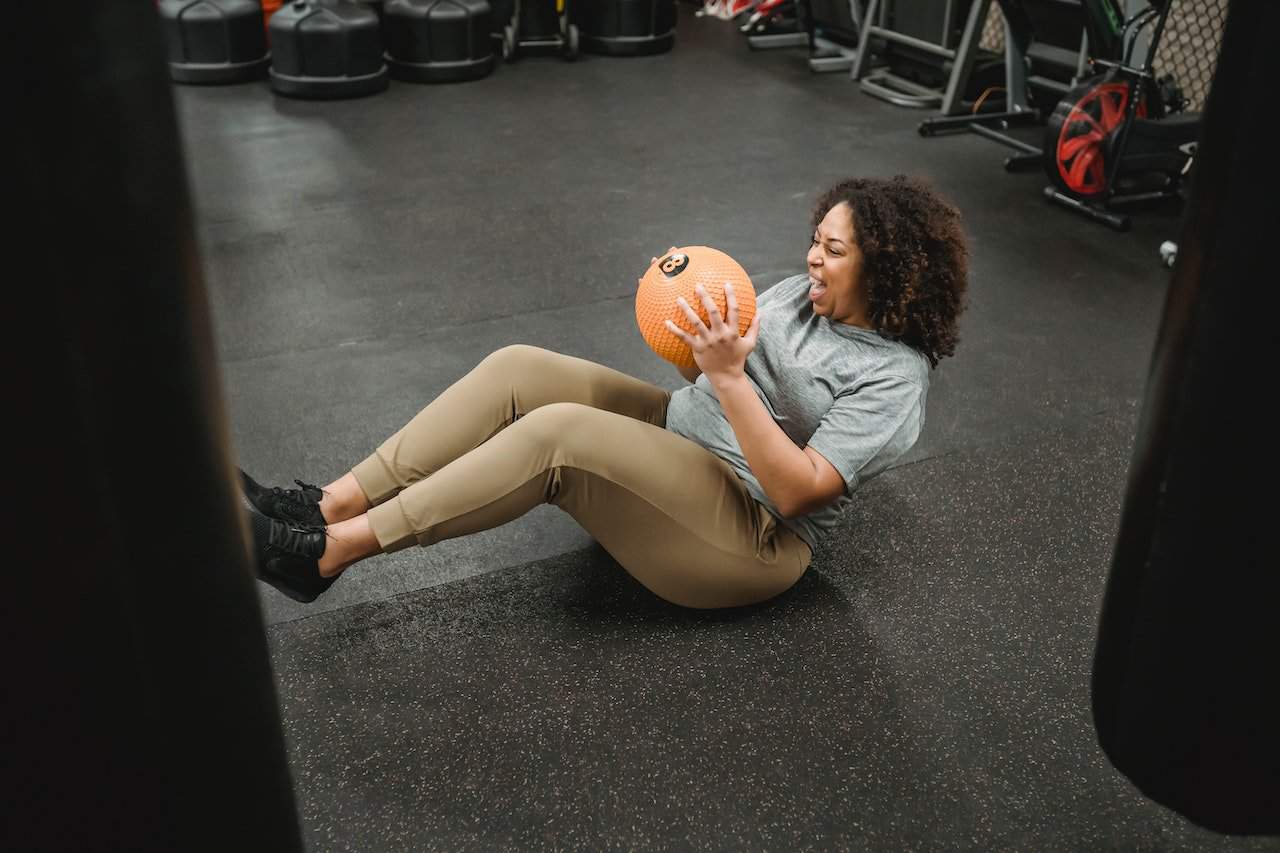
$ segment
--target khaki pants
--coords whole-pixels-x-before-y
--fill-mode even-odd
[[[599,364],[526,345],[512,345],[496,351],[439,396],[352,471],[373,507],[368,513],[372,528],[384,552],[433,543],[499,526],[546,502],[566,511],[645,587],[670,603],[693,608],[721,608],[764,602],[793,586],[813,557],[809,546],[755,500],[729,465],[696,443],[664,429],[670,392]]]

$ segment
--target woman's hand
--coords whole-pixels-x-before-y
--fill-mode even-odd
[[[754,348],[758,338],[760,312],[756,312],[745,335],[738,336],[738,312],[732,284],[725,282],[724,287],[726,297],[727,321],[723,321],[716,304],[701,285],[697,285],[696,290],[707,310],[710,321],[710,329],[703,323],[700,317],[681,296],[676,299],[695,331],[691,335],[669,320],[664,321],[670,331],[690,346],[696,363],[713,385],[719,381],[736,379],[745,375],[745,364],[747,357]]]

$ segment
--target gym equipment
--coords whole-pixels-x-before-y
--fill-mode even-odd
[[[350,0],[360,5],[365,6],[371,9],[378,16],[380,23],[384,19],[386,0]]]
[[[794,34],[801,32],[803,28],[798,6],[798,0],[759,0],[746,16],[746,20],[738,29],[747,36],[773,34],[777,33]]]
[[[273,57],[270,73],[271,88],[279,94],[296,98],[330,99],[357,97],[384,91],[388,85],[388,69],[384,63],[378,18],[371,8],[345,0],[292,0],[271,18],[270,29]]]
[[[264,32],[269,39],[269,26],[270,18],[280,9],[283,4],[284,0],[261,0],[263,18]]]
[[[760,24],[749,21],[748,45],[754,50],[799,46],[809,47],[809,70],[819,73],[850,70],[854,64],[863,16],[862,0],[795,0],[795,12],[792,18],[781,18],[778,26],[771,30],[761,28]],[[770,6],[770,0],[765,0],[759,5],[770,15],[779,15]]]
[[[348,0],[371,10],[377,15],[379,23],[379,32],[385,48],[386,41],[385,30],[385,0]]]
[[[809,9],[807,34],[810,52],[809,67],[815,72],[851,71],[857,57],[857,47],[861,40],[861,29],[865,11],[861,0],[804,0]]]
[[[389,0],[385,7],[382,30],[386,48],[385,59],[392,78],[413,82],[451,82],[477,79],[491,73],[496,63],[490,32],[492,28],[488,0]]]
[[[1042,149],[1002,132],[1013,126],[1040,125],[1044,116],[1085,72],[1089,44],[1079,0],[997,0],[1005,28],[1004,89],[1003,107],[980,112],[965,111],[961,94],[968,88],[977,50],[978,37],[990,7],[990,0],[974,2],[941,107],[942,116],[922,121],[917,130],[924,137],[957,130],[968,131],[1020,152],[1003,161],[1006,171],[1041,168]]]
[[[1092,676],[1092,714],[1100,745],[1112,763],[1148,797],[1217,833],[1280,835],[1280,693],[1276,693],[1280,579],[1270,534],[1275,526],[1273,420],[1240,408],[1268,385],[1274,344],[1265,324],[1276,311],[1276,290],[1265,282],[1274,262],[1275,223],[1280,222],[1280,180],[1272,167],[1274,117],[1263,107],[1273,95],[1274,38],[1280,27],[1280,3],[1233,2],[1229,6],[1216,72],[1204,111],[1203,133],[1160,328],[1156,336],[1101,613]],[[1260,318],[1256,330],[1242,320]]]
[[[502,57],[507,61],[514,61],[520,51],[526,49],[557,51],[570,62],[578,57],[580,48],[580,33],[577,25],[571,21],[572,13],[569,0],[493,0],[494,27],[500,27]]]
[[[175,105],[161,16],[152,2],[36,3],[6,5],[6,25],[14,34],[4,58],[10,140],[21,166],[6,174],[6,204],[23,213],[8,226],[15,263],[40,260],[40,285],[11,296],[10,351],[41,354],[6,379],[6,400],[25,415],[10,421],[11,436],[25,451],[10,458],[10,474],[29,486],[8,511],[12,573],[0,609],[6,640],[3,763],[9,787],[0,821],[0,849],[31,851],[128,850],[134,853],[256,850],[290,853],[303,850],[263,620],[235,487],[231,436]],[[138,475],[138,459],[182,460],[164,468],[164,483],[183,499],[160,509],[152,477]],[[138,532],[124,510],[149,502],[167,521]],[[65,513],[48,511],[68,496],[68,483],[76,483],[74,536]],[[51,44],[69,61],[46,62]]]
[[[272,60],[267,48],[262,8],[256,0],[160,0],[159,9],[167,43],[169,75],[175,82],[191,84],[219,84],[243,82],[264,77]]]
[[[760,0],[745,18],[738,30],[747,35],[748,48],[760,50],[808,45],[808,10],[804,0]]]
[[[640,280],[635,305],[637,323],[646,342],[656,354],[679,367],[689,368],[697,366],[692,352],[687,344],[666,328],[664,321],[670,320],[690,335],[695,332],[676,299],[681,296],[709,328],[710,316],[695,288],[700,283],[717,306],[723,319],[727,322],[727,302],[723,287],[726,282],[732,283],[738,312],[738,332],[740,336],[748,330],[756,311],[756,297],[753,285],[745,270],[729,255],[710,247],[691,245],[665,255],[652,264]]]
[[[1123,232],[1131,226],[1129,217],[1106,210],[1109,205],[1128,202],[1159,200],[1176,196],[1182,181],[1192,168],[1201,124],[1200,113],[1180,112],[1186,104],[1170,75],[1155,81],[1151,66],[1174,0],[1153,0],[1128,19],[1112,17],[1119,14],[1118,0],[1085,0],[1085,10],[1110,9],[1111,13],[1092,11],[1090,39],[1112,37],[1112,44],[1123,44],[1120,62],[1094,59],[1093,66],[1106,69],[1067,92],[1046,123],[1042,163],[1053,185],[1043,190],[1047,199]],[[1142,64],[1134,65],[1132,56],[1145,28],[1152,29]],[[1122,20],[1123,24],[1109,31],[1107,23]]]
[[[869,0],[851,73],[865,93],[900,106],[922,108],[940,106],[953,65],[975,0],[919,0],[915,2],[899,2],[895,0]],[[874,54],[880,61],[873,69],[871,59]]]
[[[695,13],[697,17],[714,17],[721,20],[731,20],[749,11],[757,0],[706,0],[702,8]]]
[[[575,5],[573,18],[580,32],[582,48],[588,52],[619,56],[653,55],[671,50],[674,44],[677,19],[675,0],[591,0]]]

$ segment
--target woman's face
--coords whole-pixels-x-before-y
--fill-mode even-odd
[[[841,202],[828,211],[813,235],[807,258],[810,286],[809,296],[815,314],[821,314],[833,321],[870,328],[866,316],[866,300],[861,281],[863,257],[854,239],[852,210],[847,203]]]

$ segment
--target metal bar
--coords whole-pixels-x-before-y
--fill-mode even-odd
[[[925,136],[952,130],[966,130],[973,123],[1007,123],[1012,122],[1021,123],[1039,121],[1039,112],[1034,110],[1025,110],[1021,111],[1005,111],[985,113],[967,114],[945,117],[935,117],[922,121],[918,131]]]
[[[1038,171],[1042,170],[1043,152],[1039,151],[1035,153],[1024,153],[1012,155],[1004,161],[1004,169],[1008,172],[1019,172]]]
[[[865,78],[860,83],[860,87],[867,93],[899,106],[914,108],[925,108],[941,104],[941,93],[896,76],[885,70],[880,70]],[[884,82],[891,82],[893,86],[887,86]]]
[[[1066,83],[1037,75],[1027,78],[1027,84],[1039,86],[1065,95],[1070,90],[1071,86]]]
[[[1049,200],[1083,215],[1095,221],[1106,225],[1118,231],[1128,231],[1131,224],[1129,217],[1111,213],[1062,194],[1047,186],[1044,191],[1045,197]]]
[[[748,46],[753,49],[771,49],[804,46],[808,46],[809,40],[805,33],[781,33],[783,34],[760,35],[748,36]]]
[[[1005,34],[1006,96],[1006,106],[1009,110],[1027,107],[1026,97],[1027,81],[1026,54],[1030,41],[1026,33],[1016,31],[1010,22],[1010,14],[1003,14]]]
[[[897,32],[893,30],[877,27],[869,28],[870,33],[888,41],[907,45],[946,59],[953,59],[956,51],[925,40]]]
[[[1089,46],[1088,31],[1086,27],[1082,32],[1081,45],[1077,63],[1076,73],[1072,80],[1072,86],[1076,85],[1084,76],[1089,64]]]
[[[1013,138],[1002,133],[980,124],[970,124],[969,131],[1023,153],[1041,156],[1042,150],[1037,147]]]
[[[850,75],[853,80],[860,80],[865,75],[870,56],[869,45],[870,34],[872,29],[871,23],[880,9],[881,0],[870,0],[860,30],[857,54]]]
[[[975,0],[970,7],[970,11],[956,56],[957,60],[954,64],[943,98],[940,113],[945,116],[955,115],[962,110],[962,94],[971,74],[976,55],[981,27],[989,10],[991,0]]]

